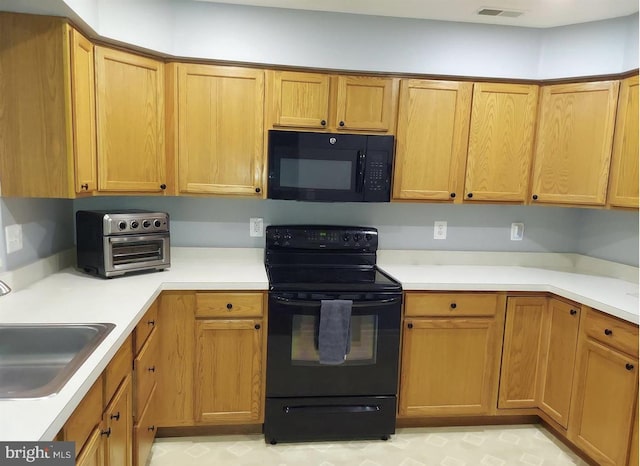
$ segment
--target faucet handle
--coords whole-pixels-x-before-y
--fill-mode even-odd
[[[0,280],[0,296],[6,295],[7,294],[11,292],[11,288],[4,282]]]

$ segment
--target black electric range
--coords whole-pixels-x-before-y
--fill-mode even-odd
[[[395,430],[402,291],[401,284],[375,265],[379,234],[375,228],[357,227],[301,225],[267,226],[266,234],[265,265],[269,280],[266,399],[264,433],[267,442],[377,438],[387,439]],[[336,365],[326,365],[319,356],[320,322],[324,304],[333,300],[347,300],[351,306],[349,329],[349,347],[343,361]]]

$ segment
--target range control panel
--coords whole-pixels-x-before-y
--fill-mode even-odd
[[[266,249],[295,249],[318,250],[324,249],[339,250],[363,250],[376,252],[378,243],[378,234],[377,229],[368,227],[291,225],[268,226],[266,230]]]

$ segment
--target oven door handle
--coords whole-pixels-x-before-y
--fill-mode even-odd
[[[363,301],[357,301],[353,303],[352,308],[360,308],[373,306],[386,305],[390,305],[395,304],[401,302],[400,296],[395,298],[390,298],[381,300]],[[316,307],[320,305],[319,300],[313,301],[302,300],[298,300],[286,298],[275,296],[274,298],[280,303],[287,305],[291,305],[311,307]]]

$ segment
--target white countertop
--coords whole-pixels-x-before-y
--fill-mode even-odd
[[[72,268],[68,268],[47,277],[24,289],[0,298],[0,323],[80,323],[111,322],[117,326],[84,363],[58,394],[47,398],[31,400],[0,400],[0,441],[52,440],[151,304],[162,290],[267,290],[268,282],[263,263],[263,251],[259,249],[172,248],[172,265],[170,271],[133,275],[108,280],[91,277]],[[396,259],[386,261],[381,253],[378,265],[402,283],[405,290],[536,291],[550,292],[582,303],[634,323],[639,321],[638,285],[620,279],[531,267],[509,266],[403,264]]]

